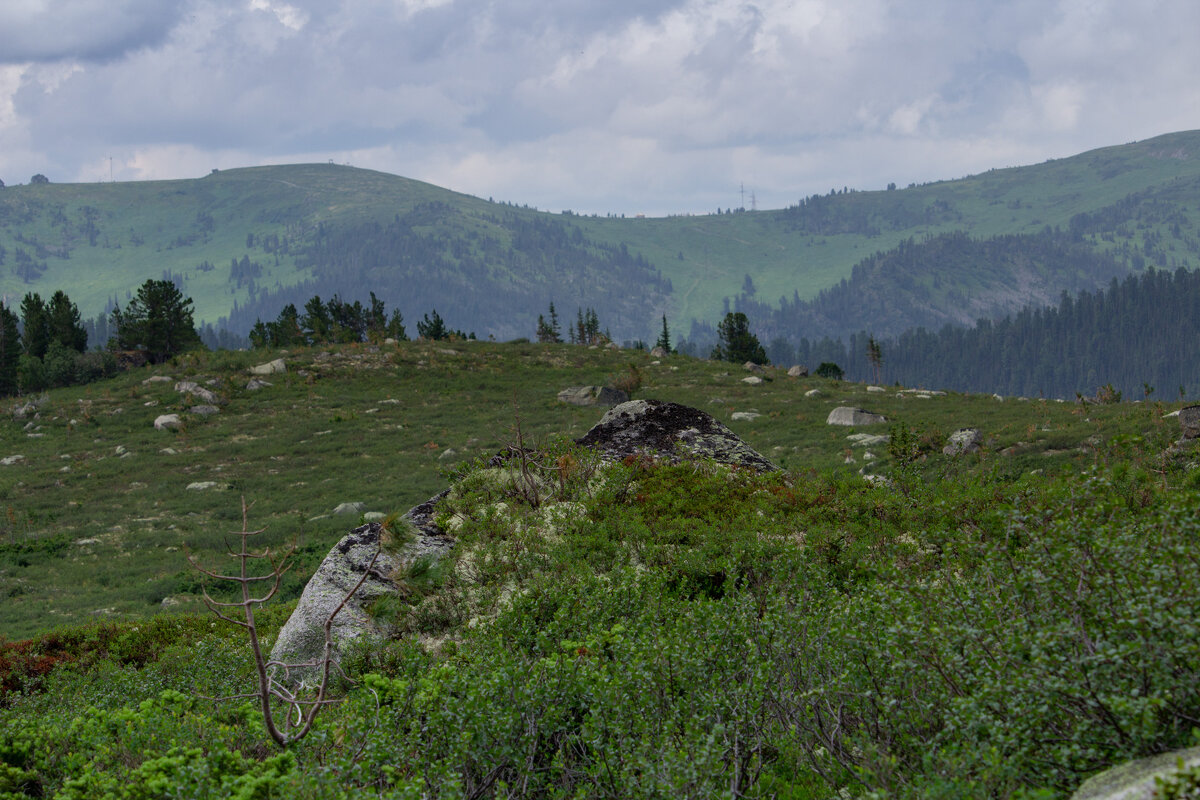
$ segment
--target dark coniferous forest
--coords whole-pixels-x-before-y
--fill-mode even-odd
[[[1076,392],[1090,398],[1109,385],[1128,399],[1154,398],[1170,400],[1200,396],[1200,272],[1179,269],[1174,272],[1150,269],[1119,281],[1114,278],[1106,289],[1071,296],[1063,292],[1056,307],[1028,308],[997,321],[980,320],[971,328],[947,325],[936,333],[920,327],[883,341],[883,380],[907,385],[1019,396],[1075,398]],[[852,380],[870,380],[871,368],[866,354],[868,333],[860,330],[844,343],[825,339],[814,343],[804,338],[794,352],[776,350],[775,354],[810,363],[837,359]]]

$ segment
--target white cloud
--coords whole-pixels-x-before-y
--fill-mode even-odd
[[[661,213],[736,205],[739,181],[756,191],[760,207],[782,206],[835,185],[878,189],[888,182],[931,181],[1200,125],[1200,50],[1189,40],[1200,27],[1200,6],[1189,0],[1013,0],[1000,5],[984,0],[568,0],[551,4],[522,0],[66,0],[56,4],[18,0],[0,9],[0,113],[0,177],[45,172],[55,180],[95,179],[111,154],[120,178],[205,174],[212,166],[334,159],[436,182],[456,190],[559,209]]]

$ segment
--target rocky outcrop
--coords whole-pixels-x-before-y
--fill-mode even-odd
[[[1181,427],[1181,438],[1187,440],[1200,438],[1200,405],[1192,405],[1180,409],[1179,414],[1179,420]]]
[[[807,367],[803,365],[793,365],[788,369],[787,374],[790,377],[797,378],[804,377],[808,377],[809,371]]]
[[[581,386],[564,388],[557,396],[559,401],[578,406],[614,406],[629,400],[628,394],[620,390],[605,386]]]
[[[373,617],[367,609],[379,598],[397,592],[391,577],[419,558],[442,556],[454,543],[433,521],[435,505],[447,494],[443,492],[410,510],[404,517],[406,538],[402,545],[394,549],[380,546],[384,530],[381,522],[371,522],[352,530],[331,549],[306,586],[294,611],[280,631],[270,655],[270,661],[291,665],[312,665],[324,656],[324,623],[361,580],[361,584],[333,618],[331,634],[336,656],[345,645],[364,637],[380,641],[393,632],[387,620]],[[296,682],[312,676],[319,671],[315,666],[301,666],[289,671],[288,678]],[[284,670],[277,668],[277,676]]]
[[[751,448],[727,427],[705,412],[684,405],[656,400],[634,400],[619,405],[607,412],[597,424],[576,442],[581,445],[599,450],[607,457],[616,458],[638,455],[649,455],[675,462],[687,457],[710,459],[721,463],[763,470],[778,470],[777,466]]]
[[[404,517],[408,532],[401,547],[380,549],[381,524],[375,521],[354,529],[331,549],[307,585],[293,613],[280,632],[270,656],[271,661],[295,665],[317,663],[324,653],[324,623],[359,582],[363,582],[332,620],[331,633],[336,655],[346,644],[361,638],[382,639],[393,631],[387,620],[372,617],[367,609],[379,598],[397,591],[391,577],[418,558],[443,556],[455,541],[433,521],[438,503],[449,493],[449,489],[410,510]],[[691,457],[770,472],[779,468],[740,439],[731,430],[705,412],[682,405],[655,400],[627,401],[608,411],[576,444],[597,450],[608,460],[643,455],[675,462]],[[313,676],[317,670],[311,666],[290,670],[288,677],[293,683]],[[511,450],[495,456],[489,464],[499,467],[516,452]]]
[[[216,394],[194,382],[190,381],[180,381],[175,384],[174,390],[182,394],[187,394],[198,399],[207,404],[214,405],[218,403],[218,398]]]
[[[830,412],[826,421],[828,425],[851,426],[856,427],[869,425],[884,424],[888,422],[887,417],[858,408],[848,407],[837,407]]]
[[[1156,793],[1156,779],[1167,780],[1178,771],[1179,761],[1183,762],[1184,769],[1200,766],[1200,746],[1125,763],[1093,777],[1087,781],[1071,796],[1071,800],[1150,800],[1164,795]]]

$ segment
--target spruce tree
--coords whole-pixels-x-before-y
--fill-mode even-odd
[[[654,347],[661,347],[670,354],[672,349],[666,315],[664,314],[662,318],[662,330]]]
[[[18,316],[0,303],[0,396],[16,395],[18,388],[18,368],[21,352],[21,346],[18,328]]]
[[[718,326],[719,342],[710,355],[712,359],[738,363],[751,362],[758,364],[767,364],[768,360],[764,349],[757,337],[750,331],[747,316],[742,312],[729,312]]]

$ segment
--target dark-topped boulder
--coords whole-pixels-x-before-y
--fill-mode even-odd
[[[606,456],[614,459],[643,454],[676,461],[684,457],[709,458],[721,463],[764,470],[778,470],[777,466],[754,450],[723,424],[705,412],[680,404],[656,400],[633,400],[614,407],[576,443],[599,450]]]
[[[1179,420],[1181,427],[1181,438],[1187,440],[1200,438],[1200,405],[1192,405],[1180,409],[1179,414]]]

